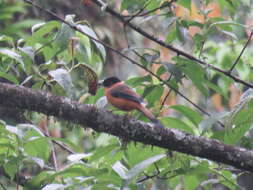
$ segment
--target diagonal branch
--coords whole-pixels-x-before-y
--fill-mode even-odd
[[[239,61],[246,48],[251,40],[252,34],[253,36],[253,31],[251,31],[251,32],[246,43],[245,44],[240,54],[235,61],[228,72],[231,73]]]
[[[123,16],[108,6],[106,6],[103,10],[107,12],[119,20],[123,23],[131,28],[143,36],[156,43],[172,51],[177,53],[177,55],[180,55],[185,57],[199,64],[203,65],[221,73],[234,80],[235,82],[240,83],[248,87],[253,88],[253,84],[250,83],[243,80],[238,77],[233,75],[229,72],[221,69],[211,64],[209,64],[195,57],[194,56],[183,51],[178,49],[171,45],[165,42],[146,32],[139,27],[134,24],[130,23],[132,22],[127,22]],[[104,6],[105,5],[101,3],[101,0],[92,0],[96,5],[100,7]]]
[[[56,14],[49,10],[45,9],[39,5],[30,0],[22,0],[25,2],[41,10],[46,12],[57,19],[58,20],[72,28],[72,29],[81,33],[85,35],[89,38],[101,44],[106,48],[116,53],[132,63],[132,64],[136,65],[141,68],[147,72],[151,75],[158,79],[161,83],[165,85],[174,91],[178,94],[188,102],[190,103],[201,112],[206,115],[209,116],[210,116],[210,114],[195,103],[192,101],[182,93],[175,88],[166,81],[161,78],[161,77],[157,75],[153,72],[133,59],[127,56],[119,50],[115,49],[106,43],[95,38],[81,30],[80,28],[66,21],[60,17]],[[102,4],[102,8],[103,7],[106,5]],[[222,124],[221,124],[222,126],[224,125]]]
[[[253,172],[253,152],[245,149],[224,144],[216,140],[208,139],[203,137],[199,137],[179,131],[180,130],[166,128],[159,130],[153,125],[132,119],[124,116],[116,115],[104,109],[99,109],[92,105],[82,104],[65,97],[52,95],[51,93],[43,91],[38,91],[24,87],[4,83],[0,83],[0,105],[2,106],[15,107],[21,109],[25,109],[30,111],[34,111],[57,117],[92,129],[99,132],[104,132],[116,136],[142,143],[180,152],[226,164],[245,170]]]

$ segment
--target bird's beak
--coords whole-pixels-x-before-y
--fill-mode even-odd
[[[103,80],[99,80],[98,83],[98,87],[102,87],[103,85]]]

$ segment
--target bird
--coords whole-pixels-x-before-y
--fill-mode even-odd
[[[115,107],[121,110],[126,111],[130,111],[137,110],[141,112],[153,123],[157,126],[161,128],[163,128],[163,126],[160,122],[151,112],[151,111],[146,108],[143,102],[143,99],[131,88],[118,78],[114,76],[107,78],[103,80],[102,84],[105,89],[105,95],[107,99],[107,101]]]

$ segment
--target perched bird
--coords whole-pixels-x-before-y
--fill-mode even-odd
[[[157,120],[155,116],[147,109],[143,103],[143,99],[132,89],[116,77],[109,77],[104,80],[102,84],[105,88],[105,94],[109,103],[123,111],[128,111],[137,110],[143,113],[146,117],[150,119],[150,121],[154,123],[159,127],[163,127],[159,120]]]

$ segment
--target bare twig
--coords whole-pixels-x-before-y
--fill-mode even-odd
[[[251,40],[252,34],[253,36],[253,31],[251,31],[251,32],[246,43],[245,44],[240,54],[235,61],[228,72],[229,73],[231,73],[239,61],[246,48]]]
[[[166,101],[170,94],[172,90],[170,89],[163,100],[159,110],[160,110],[160,113],[162,109],[165,104]]]
[[[199,64],[203,65],[212,69],[213,70],[217,71],[234,80],[235,82],[240,83],[248,87],[253,88],[253,84],[250,83],[243,80],[238,77],[233,75],[227,71],[221,69],[211,64],[209,64],[195,57],[194,56],[183,51],[178,49],[171,45],[165,42],[146,32],[139,27],[134,24],[133,24],[130,22],[126,22],[125,18],[120,14],[118,13],[108,6],[106,6],[106,8],[104,10],[113,16],[118,19],[123,23],[124,23],[137,32],[150,40],[176,53],[193,61],[194,61]],[[101,7],[102,5],[100,1],[98,0],[92,0],[97,6]],[[28,0],[24,0],[26,1]]]
[[[71,154],[75,154],[75,152],[68,147],[61,143],[55,140],[52,140],[52,142],[56,144],[64,150]],[[47,137],[51,137],[49,135],[44,132],[45,131],[39,130]]]
[[[144,9],[149,5],[150,1],[142,7],[138,12],[130,16],[130,18],[128,18],[126,22],[131,22],[131,20],[132,20],[143,12]],[[125,25],[125,24],[124,23],[124,25]]]
[[[171,0],[170,2],[166,2],[160,6],[156,8],[153,9],[141,14],[137,14],[125,16],[122,16],[127,18],[130,17],[134,17],[132,16],[137,17],[141,17],[146,16],[158,10],[161,10],[167,7],[171,6],[172,3],[178,1],[176,0]]]
[[[145,177],[137,181],[137,183],[140,183],[152,178],[157,177],[159,176],[160,172],[160,171],[156,163],[154,163],[156,170],[155,174],[151,175],[149,175],[144,172],[143,172],[145,176]]]

